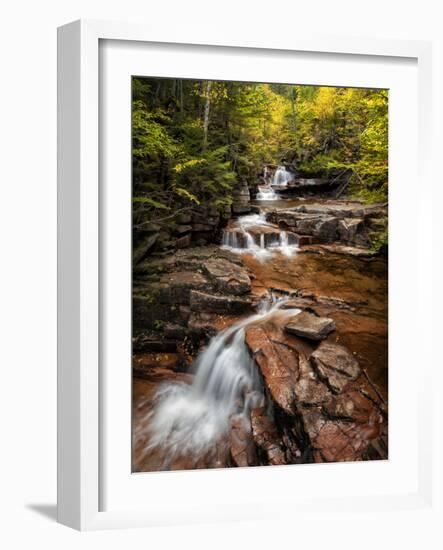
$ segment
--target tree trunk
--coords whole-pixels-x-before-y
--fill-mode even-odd
[[[203,130],[203,136],[202,151],[206,150],[208,138],[209,117],[210,109],[210,94],[212,83],[211,81],[207,81],[206,89],[205,94],[206,99],[204,111]]]

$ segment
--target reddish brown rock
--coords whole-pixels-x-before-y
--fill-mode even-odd
[[[300,356],[299,363],[299,377],[294,387],[297,403],[297,404],[310,406],[317,405],[321,405],[326,403],[331,399],[332,395],[330,391],[325,384],[319,381],[308,361],[304,356]]]
[[[290,333],[311,340],[317,341],[326,338],[330,332],[334,331],[336,327],[333,319],[325,317],[320,317],[307,311],[304,311],[294,316],[293,316],[285,326],[285,330]]]
[[[303,420],[305,429],[309,437],[315,462],[322,462],[354,461],[363,459],[370,442],[379,436],[381,424],[380,417],[375,414],[371,416],[371,420],[365,423],[351,422],[343,420],[331,419],[325,416],[319,408],[309,410],[305,410],[303,414]]]
[[[212,285],[202,274],[197,271],[177,271],[163,275],[160,281],[159,301],[163,303],[172,304],[189,304],[190,298],[190,294],[192,290],[210,290]]]
[[[218,291],[236,295],[241,295],[250,292],[251,288],[251,281],[245,269],[222,258],[218,258],[214,259],[211,259],[204,263],[203,268],[209,277],[214,283]]]
[[[380,414],[376,407],[374,407],[374,403],[359,391],[355,390],[351,390],[333,397],[324,408],[325,411],[329,417],[340,419],[351,420],[360,423],[379,423]]]
[[[298,352],[281,342],[271,339],[271,333],[266,326],[250,326],[246,331],[245,340],[250,352],[259,367],[264,379],[266,385],[273,399],[283,410],[289,414],[294,414],[294,402],[295,396],[294,389],[299,373],[299,357]]]
[[[251,410],[251,415],[252,435],[254,440],[262,455],[264,455],[266,464],[278,465],[287,464],[285,455],[282,444],[281,437],[271,417],[266,412],[266,407],[259,407]]]
[[[144,378],[147,376],[152,376],[154,370],[158,368],[175,370],[178,366],[179,362],[179,355],[175,353],[141,353],[133,356],[132,364],[134,377]]]
[[[243,418],[235,418],[231,421],[230,444],[231,457],[234,463],[237,467],[242,467],[258,465],[259,464],[255,447],[251,432],[251,424],[247,425],[247,421]]]
[[[246,297],[241,297],[232,295],[212,294],[193,290],[190,294],[190,306],[192,311],[201,312],[205,312],[227,314],[236,314],[241,313],[251,308],[253,304],[252,298]]]
[[[321,380],[325,381],[334,392],[341,392],[348,383],[356,379],[359,375],[361,371],[358,362],[348,349],[340,345],[323,341],[311,357],[311,362]]]

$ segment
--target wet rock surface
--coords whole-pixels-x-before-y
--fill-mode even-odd
[[[358,202],[335,201],[330,203],[315,203],[296,206],[289,209],[280,209],[267,211],[266,220],[281,227],[290,229],[297,234],[311,237],[319,243],[332,243],[337,242],[347,245],[357,247],[370,248],[371,244],[372,233],[376,228],[381,229],[387,227],[387,205],[381,204],[366,206]]]
[[[328,462],[352,460],[364,460],[371,443],[378,447],[383,443],[377,441],[382,435],[386,438],[382,399],[373,393],[369,398],[370,386],[353,354],[343,346],[323,341],[312,353],[296,338],[284,335],[282,330],[266,327],[251,327],[246,334],[246,343],[260,370],[277,411],[282,410],[283,416],[282,425],[286,427],[293,445],[302,452],[310,451],[315,462]],[[272,442],[280,441],[274,429]],[[381,452],[377,458],[386,458]]]
[[[313,203],[275,211],[271,209],[266,215],[268,225],[250,231],[257,243],[273,244],[282,229],[297,238],[300,249],[293,258],[277,252],[267,261],[248,253],[240,255],[215,245],[188,248],[199,236],[213,233],[207,226],[220,223],[207,215],[184,215],[175,229],[176,239],[187,238],[182,250],[176,244],[167,255],[150,245],[149,257],[139,258],[134,266],[133,310],[134,314],[133,361],[134,383],[134,437],[133,470],[142,471],[252,466],[383,459],[388,458],[387,417],[387,263],[370,249],[370,230],[384,227],[386,212],[384,204],[367,207],[357,202],[336,201],[332,204]],[[245,327],[243,343],[263,382],[264,405],[253,405],[244,416],[233,415],[229,421],[229,433],[218,439],[211,450],[198,457],[184,455],[168,460],[159,449],[149,449],[149,423],[159,392],[165,383],[192,384],[194,377],[194,360],[218,333],[257,312],[258,301],[266,296],[285,300],[281,311],[297,308],[303,311],[289,318],[260,321]],[[161,238],[159,229],[146,226],[146,235]],[[239,231],[236,238],[238,243],[245,236]]]
[[[333,319],[318,316],[307,311],[304,311],[290,319],[288,323],[285,326],[285,330],[289,333],[316,341],[326,338],[329,333],[335,330],[335,324]]]
[[[250,296],[251,284],[249,273],[238,256],[216,246],[182,249],[163,258],[155,258],[137,265],[134,271],[133,313],[135,336],[139,336],[142,330],[147,336],[154,331],[158,338],[183,340],[183,332],[188,326],[192,314],[192,324],[198,324],[200,314],[214,314],[230,316],[243,313],[253,306],[254,302]],[[149,348],[146,343],[145,350]]]
[[[361,371],[358,362],[346,348],[340,345],[324,342],[319,347],[311,356],[311,362],[317,372],[319,377],[335,392],[341,392],[349,382],[356,379],[359,375]]]

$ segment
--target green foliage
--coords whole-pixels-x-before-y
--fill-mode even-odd
[[[165,324],[163,320],[156,320],[155,319],[153,327],[155,329],[153,330],[160,331],[163,329],[164,325]]]
[[[384,90],[376,90],[345,88],[308,87],[310,93],[299,93],[304,99],[297,104],[298,128],[296,136],[288,137],[293,146],[298,167],[308,174],[328,175],[332,170],[346,172],[351,176],[349,190],[352,195],[370,202],[386,201],[388,196],[388,92]],[[304,90],[305,86],[296,88]]]
[[[371,239],[371,247],[374,251],[379,252],[383,249],[386,249],[388,246],[388,229],[387,227],[379,231],[374,232],[370,235]]]
[[[344,174],[349,177],[348,193],[369,202],[386,201],[388,196],[388,92],[384,90],[213,81],[210,86],[205,81],[150,78],[133,78],[132,134],[134,202],[154,220],[165,213],[200,205],[212,205],[221,212],[229,210],[238,185],[244,181],[256,185],[264,163],[293,163],[304,176],[317,175],[328,177]]]
[[[154,207],[152,208],[160,209],[164,209],[169,210],[169,208],[165,205],[148,197],[133,197],[133,202],[136,203],[140,203],[144,205],[148,205]]]

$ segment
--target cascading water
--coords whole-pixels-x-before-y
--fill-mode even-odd
[[[301,311],[297,308],[281,309],[286,299],[274,303],[262,302],[259,312],[221,332],[211,340],[208,346],[197,358],[194,364],[195,376],[192,385],[181,383],[166,383],[156,394],[154,407],[146,422],[135,434],[136,439],[142,440],[148,435],[149,442],[145,450],[148,452],[159,448],[169,464],[182,456],[190,456],[197,459],[214,449],[216,443],[228,434],[233,421],[243,422],[246,429],[250,429],[250,409],[264,405],[264,390],[258,370],[246,347],[245,340],[245,329],[250,325],[272,318],[281,323]]]
[[[259,190],[256,196],[256,200],[263,201],[272,201],[279,200],[280,197],[278,195],[272,188],[262,187],[258,187]]]
[[[241,253],[245,252],[254,254],[261,261],[265,261],[271,257],[273,251],[280,252],[291,258],[298,249],[296,238],[292,233],[288,233],[271,224],[266,221],[263,213],[244,216],[237,219],[234,226],[224,230],[223,234],[222,245],[234,252]]]
[[[273,181],[273,185],[283,187],[287,186],[288,182],[292,180],[293,179],[293,175],[291,172],[287,171],[285,167],[283,166],[279,166],[275,172],[274,175]]]

